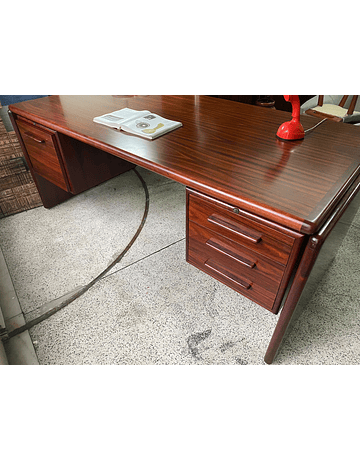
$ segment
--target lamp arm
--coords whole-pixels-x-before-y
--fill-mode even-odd
[[[300,118],[300,100],[298,95],[285,95],[284,97],[286,101],[290,102],[292,105],[292,117],[297,119],[298,121]]]

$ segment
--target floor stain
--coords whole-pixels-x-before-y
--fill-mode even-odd
[[[237,364],[242,365],[247,365],[248,363],[248,362],[239,357],[236,357],[235,360]]]
[[[228,349],[233,347],[236,343],[237,342],[230,341],[225,343],[220,347],[220,351],[223,353],[228,350]]]
[[[212,329],[210,329],[203,332],[190,335],[187,340],[187,343],[191,353],[196,359],[201,359],[198,348],[197,346],[203,341],[208,338],[211,333]]]

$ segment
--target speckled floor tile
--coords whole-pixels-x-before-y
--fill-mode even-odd
[[[124,249],[136,231],[143,215],[145,203],[145,194],[139,179],[132,170],[49,210],[42,207],[0,220],[0,239],[2,247],[22,309],[26,313],[69,292],[77,286],[86,284],[108,266],[111,261]],[[132,257],[122,263],[131,263],[149,253],[184,237],[185,233],[185,196],[184,187],[156,174],[141,170],[149,188],[150,198],[149,225],[145,225],[138,253],[132,251]],[[115,266],[114,272],[120,267]]]
[[[138,239],[124,258],[111,272],[77,300],[30,330],[40,364],[103,364],[264,365],[263,358],[278,318],[274,315],[188,264],[185,260],[185,190],[183,186],[145,170],[140,170],[149,186],[150,208],[147,222]],[[65,295],[98,274],[129,242],[142,218],[144,206],[144,192],[136,175],[131,171],[50,210],[39,208],[0,221],[0,236],[5,257],[23,310],[28,318],[34,309]],[[360,242],[360,211],[338,254],[282,348],[274,364],[290,365],[317,364],[360,364],[359,312]]]
[[[274,322],[274,315],[255,305],[188,264],[184,259],[186,242],[182,241],[102,280],[82,297],[44,322],[32,328],[31,335],[36,344],[36,349],[40,364],[257,364],[262,364],[262,359]]]
[[[175,242],[185,238],[186,228],[186,192],[185,187],[172,181],[159,184],[156,186],[148,185],[150,197],[149,211],[145,225],[131,249],[115,267],[109,273],[113,273],[121,268],[126,266]],[[122,253],[119,249],[118,254]]]

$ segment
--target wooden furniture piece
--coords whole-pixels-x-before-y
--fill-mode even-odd
[[[344,94],[337,107],[335,104],[326,104],[330,107],[327,107],[325,111],[318,110],[324,106],[324,96],[320,95],[318,99],[318,106],[310,109],[306,110],[306,114],[315,116],[319,118],[327,118],[333,121],[338,122],[342,122],[345,116],[349,116],[353,114],[358,97],[357,95],[353,96],[350,103],[348,110],[344,109],[343,109],[345,104],[349,96]],[[339,110],[338,107],[344,110],[340,110],[341,114],[338,114]]]
[[[300,311],[302,300],[316,283],[330,256],[334,255],[359,205],[360,171],[360,131],[351,125],[324,123],[300,141],[284,142],[276,138],[277,127],[289,119],[289,113],[203,96],[138,96],[125,98],[108,96],[53,96],[10,106],[12,120],[45,206],[50,207],[104,180],[138,165],[182,183],[187,186],[187,261],[275,314],[281,313],[264,359],[271,364],[291,322]],[[147,109],[164,117],[182,122],[183,127],[152,141],[94,123],[93,117],[125,107],[138,110]],[[305,130],[314,126],[314,118],[304,115],[301,120]]]
[[[276,108],[274,109],[281,110],[290,112],[292,111],[292,107],[291,103],[286,101],[283,95],[260,96],[252,95],[218,95],[216,96],[210,96],[213,97],[234,101],[248,104],[257,105],[261,105],[257,103],[259,99],[264,99],[268,97],[272,99],[275,102],[274,107],[271,102],[268,106]],[[313,97],[309,95],[299,95],[301,105]],[[266,103],[262,105],[266,108]]]

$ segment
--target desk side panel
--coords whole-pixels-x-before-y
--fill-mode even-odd
[[[84,143],[57,132],[57,136],[70,185],[72,193],[77,194],[82,192],[129,170],[134,168],[135,165],[121,158],[116,157],[90,145]]]
[[[306,307],[323,275],[329,267],[347,233],[353,219],[360,206],[360,177],[353,185],[321,230],[318,234],[310,237],[307,244],[298,267],[292,284],[283,306],[280,316],[267,350],[264,359],[266,363],[271,364],[275,357],[283,340],[291,331],[292,327],[303,311]]]

